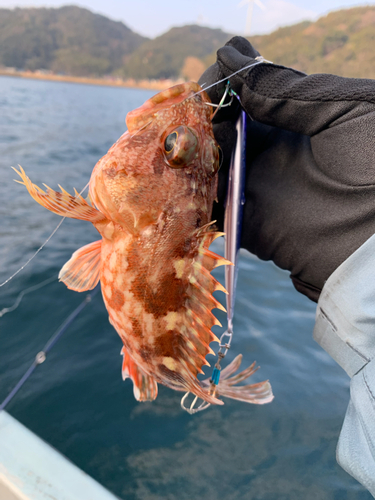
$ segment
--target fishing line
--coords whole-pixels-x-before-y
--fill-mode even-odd
[[[29,264],[51,239],[60,227],[61,225],[64,221],[66,217],[63,217],[56,227],[45,241],[32,256],[28,259],[26,263],[21,267],[12,275],[6,280],[2,283],[0,284],[0,288],[6,284],[10,281],[18,274]],[[89,181],[84,188],[80,191],[79,195],[80,195],[85,191],[89,184]]]
[[[226,77],[206,87],[205,88],[206,82],[201,85],[202,89],[188,96],[182,101],[176,104],[174,104],[170,107],[178,106],[183,102],[194,97],[199,94],[221,83],[230,81],[228,80],[237,74],[261,63],[266,63],[273,64],[271,61],[267,60],[261,56],[256,57],[254,62],[238,70]],[[236,95],[241,104],[240,98],[231,89],[231,99],[230,103],[224,104],[224,100],[218,105],[210,103],[206,103],[208,106],[218,107],[213,115],[214,117],[219,110],[219,109],[225,107],[232,105],[232,96]],[[129,134],[131,138],[135,137],[137,135],[142,131],[148,127],[156,118],[158,115],[157,111],[153,116],[153,118],[139,129],[134,132],[133,134]],[[228,92],[226,89],[226,95]]]
[[[44,247],[49,241],[57,231],[63,222],[65,218],[65,216],[59,223],[47,239],[39,248],[28,260],[25,264],[21,267],[12,275],[6,280],[2,283],[1,282],[0,287],[4,286],[6,284],[10,281],[20,272],[29,264]]]
[[[13,305],[7,308],[3,308],[0,312],[0,317],[1,317],[10,312],[12,312],[16,309],[17,309],[22,300],[23,296],[31,292],[39,289],[42,288],[47,285],[53,281],[54,281],[58,278],[55,276],[53,276],[36,285],[33,286],[22,291],[21,291]]]
[[[42,350],[36,354],[35,358],[32,364],[21,378],[14,388],[13,388],[0,405],[0,413],[19,391],[38,365],[42,364],[46,359],[48,353],[54,346],[71,324],[86,306],[90,302],[100,289],[100,286],[97,286],[92,293],[88,294],[78,307],[72,312],[49,339]]]
[[[261,56],[259,56],[255,58],[255,62],[250,64],[240,69],[218,81],[208,86],[203,88],[204,83],[203,85],[202,83],[202,90],[196,92],[196,93],[188,97],[193,97],[198,94],[199,94],[215,86],[228,80],[232,77],[239,73],[252,67],[262,63],[266,63],[273,64],[272,62],[265,59]]]

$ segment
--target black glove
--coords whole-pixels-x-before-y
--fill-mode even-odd
[[[253,63],[258,54],[247,40],[236,36],[217,52],[217,62],[202,75],[200,82],[209,85],[225,77],[229,78],[233,90],[239,95],[242,106],[250,117],[247,136],[247,165],[243,232],[241,245],[264,260],[273,260],[279,267],[289,270],[296,289],[316,302],[325,282],[334,270],[375,232],[375,80],[352,79],[323,74],[308,76],[292,69],[266,63],[258,64],[231,77],[232,73]],[[224,153],[223,167],[220,172],[218,197],[213,216],[222,226],[229,160],[236,136],[234,125],[240,109],[236,105],[218,112],[214,122],[214,134]],[[206,91],[214,103],[218,103],[222,95],[225,82]]]

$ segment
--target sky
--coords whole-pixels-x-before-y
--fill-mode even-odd
[[[72,4],[87,8],[94,12],[104,15],[116,21],[121,21],[134,31],[148,37],[153,38],[165,32],[171,27],[189,24],[198,24],[215,28],[220,28],[229,33],[244,35],[248,30],[246,21],[248,5],[239,6],[251,0],[199,0],[192,0],[175,2],[171,0],[91,0],[65,1],[57,0],[0,0],[0,7],[6,8],[21,7],[59,7],[63,5]],[[294,24],[303,20],[314,20],[333,10],[363,5],[375,5],[375,1],[357,0],[261,0],[263,8],[257,5],[260,0],[255,0],[251,25],[251,34],[259,34],[270,33],[279,27]]]

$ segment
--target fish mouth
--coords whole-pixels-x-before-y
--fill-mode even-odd
[[[169,108],[173,105],[180,103],[189,97],[193,97],[202,102],[211,102],[207,94],[203,90],[197,82],[187,82],[185,83],[179,84],[165,90],[155,95],[146,101],[143,105],[127,114],[126,120],[126,124],[130,133],[132,134],[138,131],[147,125],[152,119],[158,111]]]

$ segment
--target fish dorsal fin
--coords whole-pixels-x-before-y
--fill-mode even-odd
[[[183,340],[180,345],[180,351],[182,355],[174,364],[174,370],[184,375],[184,389],[212,404],[224,404],[208,391],[206,387],[202,387],[196,377],[199,373],[203,373],[202,368],[205,364],[209,366],[209,362],[205,359],[207,354],[215,354],[209,344],[220,341],[210,329],[215,325],[222,326],[210,310],[216,308],[226,310],[211,293],[217,290],[226,292],[225,288],[209,273],[216,267],[220,265],[231,265],[231,263],[207,249],[211,242],[223,234],[210,231],[200,230],[197,235],[198,245],[192,264],[189,268],[189,283],[184,311],[180,315],[179,331]]]
[[[128,129],[131,134],[143,128],[157,113],[159,111],[169,107],[174,104],[178,104],[188,97],[192,96],[198,92],[202,93],[197,95],[197,100],[198,99],[210,102],[208,96],[196,82],[186,82],[171,87],[155,95],[146,101],[143,105],[127,114],[126,123]]]
[[[82,247],[74,253],[69,261],[64,265],[59,274],[59,280],[65,283],[68,288],[76,291],[81,292],[93,289],[99,281],[100,275],[101,249],[102,240],[99,240]]]
[[[121,354],[123,355],[122,372],[123,381],[130,377],[133,383],[133,390],[134,396],[137,401],[152,401],[156,399],[158,392],[158,388],[157,383],[154,378],[145,373],[133,360],[128,353],[125,347],[122,347]]]

